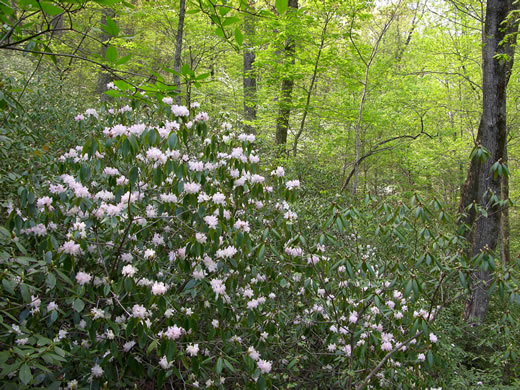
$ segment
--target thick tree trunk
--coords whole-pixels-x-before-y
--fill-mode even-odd
[[[257,92],[256,73],[254,68],[254,64],[256,57],[255,50],[253,42],[255,33],[254,20],[249,14],[246,14],[244,23],[245,41],[243,52],[243,70],[244,74],[243,79],[244,109],[244,116],[245,124],[244,128],[247,133],[256,134],[256,129],[254,123],[257,117]]]
[[[278,152],[282,154],[286,152],[285,148],[287,143],[287,138],[291,109],[292,93],[294,85],[294,78],[291,72],[287,72],[282,79],[281,92],[279,103],[279,110],[276,125],[276,135],[275,142],[278,148]],[[285,47],[285,61],[292,65],[295,65],[295,43],[294,38],[290,36],[287,40]],[[295,10],[298,8],[298,0],[289,0],[289,7]]]
[[[186,5],[185,0],[180,0],[179,7],[179,11],[178,28],[177,32],[175,49],[174,64],[174,70],[180,73],[181,65],[182,48],[183,38],[183,34]],[[181,99],[180,90],[181,92],[180,78],[178,75],[174,75],[174,84],[176,87],[178,95],[176,97],[176,104],[181,105]]]
[[[466,182],[464,186],[459,209],[463,210],[472,203],[478,204],[478,208],[486,212],[477,211],[474,206],[463,221],[469,226],[474,226],[471,256],[476,256],[484,252],[492,254],[497,246],[500,228],[502,210],[494,199],[501,199],[501,177],[495,174],[491,168],[496,162],[503,163],[506,141],[506,91],[513,62],[514,46],[514,34],[508,42],[501,43],[507,34],[513,32],[517,24],[506,28],[502,25],[513,8],[513,0],[488,0],[486,9],[485,28],[485,42],[482,50],[483,68],[483,110],[477,138],[477,142],[488,151],[489,157],[483,161],[476,156],[472,159]],[[485,319],[488,309],[489,301],[488,288],[492,279],[491,270],[487,267],[482,267],[472,275],[472,293],[465,310],[465,318],[468,322],[477,323],[482,323]],[[508,58],[497,58],[496,54],[505,54]]]

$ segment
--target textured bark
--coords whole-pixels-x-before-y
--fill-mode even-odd
[[[254,20],[251,15],[247,14],[245,17],[244,26],[245,38],[243,54],[243,70],[244,74],[243,79],[244,109],[244,118],[246,122],[244,128],[247,133],[256,134],[256,129],[252,123],[256,122],[257,114],[257,92],[256,73],[254,68],[254,64],[256,57],[255,49],[253,43],[255,33]]]
[[[174,70],[180,73],[181,65],[182,48],[183,38],[183,34],[186,5],[185,0],[180,0],[179,7],[179,13],[178,28],[176,37],[176,41],[174,61]],[[181,92],[180,78],[178,75],[174,75],[174,84],[176,87],[178,95],[176,97],[176,104],[180,105],[181,101],[180,90]]]
[[[107,101],[111,98],[104,93],[107,89],[107,84],[114,80],[113,75],[108,72],[104,71],[99,73],[99,75],[96,89],[96,93],[99,94],[101,101]],[[101,19],[101,24],[106,24],[106,17],[114,17],[114,11],[109,8],[104,8],[102,12]],[[112,36],[103,31],[100,38],[102,42],[108,41]],[[105,57],[107,46],[103,44],[101,47],[100,52],[101,57]]]
[[[278,147],[278,153],[285,153],[291,111],[292,93],[294,85],[294,76],[290,73],[285,74],[282,80],[281,91],[281,95],[279,101],[279,110],[276,125],[276,135],[275,142]],[[284,50],[285,62],[294,65],[295,63],[295,41],[293,37],[288,37]],[[298,9],[298,0],[289,0],[289,7],[293,9]]]
[[[487,213],[479,213],[477,219],[477,211],[474,207],[466,216],[464,221],[469,227],[474,225],[472,240],[471,255],[476,256],[483,252],[494,252],[497,246],[500,228],[502,211],[499,205],[491,200],[493,196],[501,199],[501,177],[495,175],[491,170],[492,165],[498,161],[503,162],[506,143],[506,91],[513,62],[515,35],[509,41],[501,44],[507,34],[517,30],[516,22],[504,28],[502,24],[513,9],[513,0],[488,0],[486,10],[484,43],[482,51],[483,73],[483,109],[477,138],[477,142],[489,152],[489,158],[482,162],[475,156],[471,162],[467,180],[464,186],[459,209],[463,210],[468,205],[474,202]],[[489,269],[474,271],[472,278],[472,291],[471,296],[467,303],[464,315],[466,321],[473,323],[482,323],[485,319],[488,309],[489,301],[488,288],[493,276]],[[497,58],[496,54],[506,54],[508,58]]]

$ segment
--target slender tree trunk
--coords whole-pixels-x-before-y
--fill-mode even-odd
[[[179,7],[179,11],[178,28],[177,32],[175,49],[174,64],[174,70],[180,73],[181,65],[182,48],[183,38],[183,34],[186,5],[185,0],[180,0]],[[174,74],[174,84],[176,88],[178,94],[176,97],[176,104],[181,105],[181,99],[180,90],[181,92],[180,77]]]
[[[278,152],[282,154],[286,152],[285,148],[287,143],[287,139],[289,124],[291,109],[292,93],[294,85],[294,77],[292,74],[292,68],[291,71],[285,73],[282,80],[281,90],[281,94],[279,102],[279,110],[276,125],[276,135],[275,142],[278,148]],[[287,39],[284,52],[285,60],[285,64],[295,65],[295,42],[294,37],[290,36]],[[289,7],[294,10],[298,9],[298,0],[288,0]]]
[[[312,93],[313,92],[317,76],[319,63],[322,51],[324,47],[327,28],[329,22],[332,16],[332,13],[327,13],[321,36],[321,38],[317,56],[315,61],[314,68],[307,96],[305,107],[303,112],[302,119],[300,124],[300,128],[295,136],[293,147],[293,156],[296,157],[297,151],[297,147],[299,139],[305,128],[305,123],[309,110]]]
[[[59,30],[53,32],[53,36],[61,36],[63,33],[63,31],[58,31],[62,29],[63,29],[63,25],[64,13],[57,15],[52,18],[51,23],[53,30]]]
[[[358,171],[361,155],[360,153],[361,143],[360,135],[365,101],[367,97],[370,70],[376,55],[379,51],[380,44],[385,34],[396,16],[397,9],[395,9],[388,20],[383,27],[372,50],[369,58],[366,60],[359,50],[352,37],[353,33],[351,29],[349,37],[361,60],[365,64],[364,77],[362,82],[363,88],[359,105],[357,121],[355,127],[355,154],[354,169],[353,173],[354,177],[351,191],[354,196],[356,194],[358,178]],[[346,187],[346,181],[342,186],[342,192]]]
[[[496,162],[503,163],[505,155],[506,135],[506,91],[513,62],[515,35],[511,36],[508,42],[502,43],[506,35],[518,29],[516,23],[506,27],[502,25],[513,8],[513,0],[488,0],[486,9],[484,45],[482,49],[483,71],[483,109],[476,142],[489,153],[489,157],[483,161],[476,156],[472,159],[466,182],[464,186],[459,209],[463,210],[473,202],[486,213],[479,212],[478,219],[475,206],[467,215],[464,221],[468,226],[474,226],[472,239],[471,256],[476,256],[484,252],[492,255],[497,246],[500,230],[502,210],[493,198],[501,199],[501,177],[495,174],[491,168]],[[482,323],[485,319],[489,304],[488,290],[492,277],[490,267],[481,267],[472,274],[472,293],[467,303],[464,315],[467,322]],[[505,54],[508,58],[497,58],[496,54]]]
[[[99,75],[96,89],[96,93],[99,94],[101,101],[107,101],[110,99],[109,96],[104,93],[107,89],[107,84],[114,79],[112,74],[108,72],[100,72]],[[106,24],[107,17],[114,17],[114,11],[109,8],[104,8],[102,12],[101,19],[101,24]],[[108,41],[110,39],[111,35],[103,31],[100,38],[102,42]],[[103,44],[100,50],[101,57],[105,57],[107,46]]]
[[[18,21],[18,12],[17,14],[18,8],[18,2],[15,0],[10,0],[10,2],[11,8],[13,12],[9,17],[10,21],[14,24],[15,23]]]
[[[244,22],[245,42],[243,52],[243,69],[244,73],[243,80],[244,108],[244,114],[245,124],[244,128],[247,133],[256,134],[256,129],[254,123],[257,118],[257,92],[256,73],[254,67],[256,56],[253,40],[254,40],[255,31],[254,20],[251,15],[246,14]]]

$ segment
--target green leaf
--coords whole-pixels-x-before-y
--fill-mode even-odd
[[[50,319],[49,320],[50,324],[54,323],[57,319],[58,318],[58,314],[57,311],[53,310],[50,315]]]
[[[30,265],[30,263],[33,263],[37,261],[35,259],[30,257],[21,256],[16,258],[16,262],[27,267],[31,266]]]
[[[260,390],[265,390],[266,388],[265,378],[262,376],[261,375],[258,379],[257,384],[257,389]]]
[[[235,40],[240,47],[243,43],[244,36],[243,35],[240,29],[240,28],[236,27],[234,32]]]
[[[133,187],[136,182],[137,182],[139,174],[138,168],[134,166],[134,167],[131,168],[129,176],[130,186]]]
[[[0,373],[0,378],[2,378],[7,375],[11,373],[16,371],[20,366],[22,362],[23,361],[18,360],[13,363],[14,364],[6,365],[2,365],[2,370]]]
[[[115,98],[120,97],[126,95],[123,92],[115,90],[108,90],[104,92],[107,95]]]
[[[1,351],[0,354],[0,364],[2,364],[6,362],[9,358],[9,354],[10,355],[8,351]]]
[[[189,75],[193,73],[189,65],[188,64],[184,64],[181,69],[181,74],[184,75]]]
[[[24,385],[28,385],[32,380],[32,375],[30,367],[26,364],[23,364],[19,372],[19,377],[21,381]]]
[[[166,355],[168,360],[171,361],[175,358],[174,357],[177,353],[177,349],[176,342],[172,340],[169,340],[167,343],[167,351]]]
[[[176,148],[178,142],[178,138],[176,133],[173,132],[169,135],[168,140],[168,145],[170,149],[175,149],[175,146]]]
[[[139,319],[134,317],[133,317],[129,319],[127,326],[125,330],[126,334],[127,337],[131,335],[133,330],[139,322]]]
[[[222,26],[228,26],[232,24],[236,23],[240,21],[240,18],[234,16],[232,17],[228,17],[223,19]]]
[[[126,55],[128,56],[121,57],[116,63],[116,65],[121,65],[126,63],[130,60],[131,56],[132,55]]]
[[[215,34],[220,37],[223,38],[225,38],[225,34],[222,28],[221,27],[217,27],[215,31]]]
[[[235,369],[234,368],[228,360],[224,359],[223,358],[224,364],[231,373],[235,372]]]
[[[221,16],[225,16],[227,13],[231,11],[231,7],[220,7],[219,10],[219,12]],[[199,9],[197,9],[197,12],[201,10]]]
[[[114,80],[114,85],[123,91],[130,90],[135,90],[135,89],[132,85],[127,82],[123,80],[116,80],[115,82]]]
[[[31,298],[28,286],[26,284],[22,283],[20,286],[20,289],[22,297],[24,301],[24,302],[29,303],[31,302]]]
[[[96,153],[98,146],[98,141],[94,137],[90,137],[83,146],[82,153],[83,154],[88,154],[90,158],[91,157]]]
[[[11,294],[14,295],[15,293],[16,282],[12,280],[3,279],[2,282],[2,283],[4,290],[5,290]]]
[[[163,66],[163,70],[167,71],[168,72],[178,76],[182,76],[183,75],[179,72],[173,69]]]
[[[153,182],[158,186],[160,186],[162,182],[162,171],[160,168],[156,168],[154,171],[153,176]]]
[[[465,275],[462,271],[458,271],[460,272],[458,273],[460,282],[463,287],[466,287],[467,283],[466,285],[466,279]]]
[[[49,273],[47,276],[46,281],[47,285],[51,290],[54,289],[54,288],[56,284],[56,278],[53,273]]]
[[[258,259],[260,262],[263,261],[265,254],[265,244],[262,244],[259,249],[258,254]]]
[[[299,361],[296,358],[294,359],[288,364],[287,369],[288,370],[289,370]]]
[[[113,19],[107,16],[106,21],[106,25],[102,25],[102,29],[109,34],[114,37],[115,37],[119,34],[120,30],[119,28]]]
[[[14,15],[14,10],[10,7],[6,6],[8,5],[4,3],[5,4],[0,3],[0,10],[1,10],[3,14],[8,15]]]
[[[210,75],[210,73],[203,73],[205,74],[201,74],[196,77],[195,76],[195,80],[203,80],[209,77]]]
[[[412,279],[411,281],[410,279],[407,283],[406,287],[405,288],[405,296],[409,296],[410,293],[412,289],[413,285]]]
[[[216,372],[219,376],[221,374],[223,367],[223,361],[222,357],[219,357],[216,364]]]
[[[58,7],[53,4],[49,2],[41,2],[39,3],[42,10],[47,14],[51,16],[57,15],[63,13],[64,11],[62,8]]]
[[[42,336],[43,337],[38,337],[37,345],[40,346],[48,345],[52,343],[52,340],[51,340],[47,338]]]
[[[80,298],[76,298],[73,305],[75,311],[80,312],[84,309],[85,305],[85,304]]]
[[[282,15],[287,11],[288,7],[288,0],[276,0],[276,8],[279,14]]]
[[[156,340],[154,340],[148,347],[146,351],[147,354],[150,354],[153,350],[157,348],[158,344],[158,341]]]
[[[428,351],[427,356],[427,362],[429,367],[432,367],[433,365],[434,359],[432,351],[430,351],[432,350]]]
[[[107,49],[105,55],[106,59],[111,62],[116,62],[118,57],[116,48],[114,46],[110,45]]]

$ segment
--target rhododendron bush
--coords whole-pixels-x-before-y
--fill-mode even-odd
[[[387,239],[384,254],[357,233],[364,220],[354,209],[340,211],[331,205],[316,237],[305,237],[293,204],[301,182],[286,178],[284,168],[262,166],[254,148],[255,135],[241,134],[226,123],[216,124],[195,104],[190,109],[174,105],[166,98],[153,119],[146,119],[127,106],[111,108],[109,112],[90,110],[76,118],[80,127],[93,135],[85,145],[70,150],[60,158],[60,175],[49,181],[44,191],[36,192],[29,187],[19,189],[19,197],[9,210],[9,229],[3,233],[2,319],[1,381],[14,388],[41,386],[47,388],[121,388],[146,385],[150,388],[248,388],[293,387],[298,388],[382,386],[428,385],[440,340],[435,333],[434,320],[444,302],[438,292],[442,283],[459,273],[453,247],[457,237],[444,236],[434,225],[427,226],[425,216],[442,214],[440,207],[430,210],[415,200],[411,208],[383,209],[377,234]],[[399,237],[411,235],[406,247]]]

